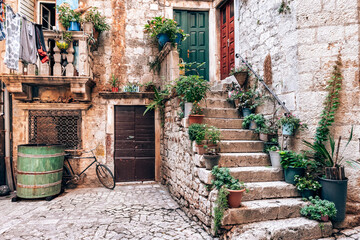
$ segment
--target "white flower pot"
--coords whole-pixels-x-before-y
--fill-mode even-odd
[[[189,102],[185,102],[184,115],[185,118],[187,118],[190,114],[193,104],[194,103]]]
[[[273,168],[281,168],[280,160],[281,160],[279,152],[275,151],[269,151],[270,158],[271,162]]]

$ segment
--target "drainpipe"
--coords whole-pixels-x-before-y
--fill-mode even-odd
[[[12,170],[11,157],[11,150],[10,143],[11,145],[10,138],[10,99],[8,90],[7,90],[5,86],[4,97],[4,118],[5,124],[4,122],[5,128],[5,160],[7,179],[8,186],[12,192],[13,190],[14,192],[14,187]]]

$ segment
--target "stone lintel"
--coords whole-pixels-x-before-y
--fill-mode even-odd
[[[100,97],[101,97],[105,99],[153,99],[154,97],[154,93],[152,92],[101,92],[99,93]]]

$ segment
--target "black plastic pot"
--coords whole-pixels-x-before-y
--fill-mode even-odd
[[[312,190],[306,189],[301,191],[300,192],[302,198],[306,198],[308,199],[311,195],[311,197],[315,197],[316,193],[317,192]]]
[[[217,165],[218,165],[220,157],[220,155],[208,155],[204,154],[203,156],[205,160],[206,171],[207,170],[212,170],[213,167]]]
[[[322,186],[321,193],[321,198],[335,203],[335,206],[337,210],[337,214],[336,215],[333,219],[334,221],[339,222],[343,221],[345,218],[346,209],[347,189],[348,179],[344,180],[333,180],[320,178],[319,181]]]
[[[305,169],[303,168],[297,168],[289,167],[286,169],[284,169],[284,172],[285,182],[290,183],[294,185],[295,185],[294,175],[299,175],[300,177],[304,175],[305,173]]]

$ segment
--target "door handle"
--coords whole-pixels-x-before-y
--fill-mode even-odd
[[[230,44],[230,40],[228,38],[227,40],[228,48]]]

